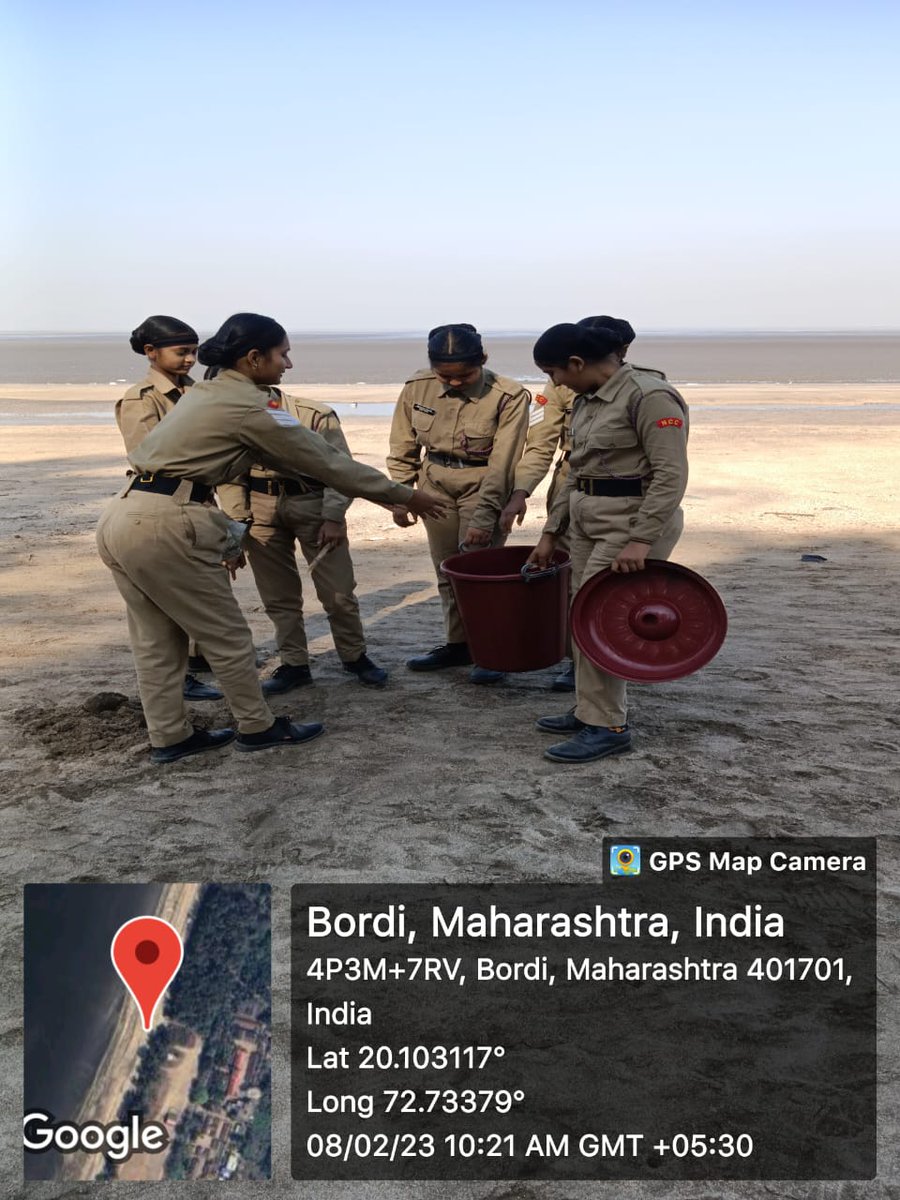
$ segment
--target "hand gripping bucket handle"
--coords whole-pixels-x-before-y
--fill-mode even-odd
[[[521,576],[526,583],[532,582],[541,579],[554,577],[558,575],[560,570],[559,564],[552,563],[546,568],[541,569],[529,563],[525,563],[520,570]]]

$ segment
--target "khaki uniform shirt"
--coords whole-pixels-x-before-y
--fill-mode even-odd
[[[175,406],[184,392],[194,381],[188,376],[179,376],[179,385],[174,385],[163,373],[151,368],[143,381],[128,390],[116,404],[115,417],[125,443],[126,455],[130,453],[143,439]]]
[[[163,421],[158,424],[128,457],[136,470],[144,473],[159,472],[213,486],[238,479],[260,463],[294,480],[309,476],[347,495],[358,495],[377,503],[404,504],[411,498],[411,489],[388,480],[381,472],[357,462],[305,427],[289,411],[268,408],[269,394],[236,371],[226,369],[211,380],[195,384]]]
[[[688,411],[682,396],[659,374],[625,364],[595,393],[578,396],[574,402],[571,429],[572,444],[569,476],[553,503],[544,531],[558,534],[568,527],[569,499],[578,477],[606,479],[640,479],[643,484],[643,497],[635,497],[636,511],[631,519],[630,540],[653,543],[677,510],[686,488],[688,473],[687,457]]]
[[[470,523],[476,528],[492,530],[510,493],[514,471],[525,441],[530,393],[518,383],[485,369],[476,383],[464,389],[452,389],[441,382],[430,369],[421,371],[406,383],[396,404],[390,436],[390,453],[387,461],[388,471],[394,480],[411,485],[416,483],[422,470],[422,452],[430,452],[485,465],[478,489],[479,503]]]
[[[571,453],[571,430],[572,409],[576,394],[572,389],[550,383],[535,398],[529,417],[529,426],[524,453],[515,471],[514,490],[523,490],[530,496],[541,482],[552,465],[557,448],[562,451],[564,459]],[[649,368],[633,367],[633,369],[665,379],[665,374]]]
[[[288,395],[275,388],[270,388],[268,406],[273,408],[273,400],[279,400],[280,408],[296,418],[300,424],[316,433],[335,448],[350,457],[350,450],[343,433],[338,416],[329,406],[313,400]],[[252,494],[245,479],[237,483],[223,485],[216,489],[223,508],[232,519],[247,520],[252,514]],[[317,493],[321,498],[321,519],[342,523],[352,499],[308,476],[302,482],[307,484],[311,493]],[[283,479],[285,474],[260,464],[254,464],[249,477],[276,480]]]

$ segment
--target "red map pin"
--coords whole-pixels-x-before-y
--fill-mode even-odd
[[[111,956],[114,967],[138,1006],[145,1033],[151,1030],[154,1012],[161,998],[180,968],[183,957],[183,944],[180,934],[170,923],[156,916],[141,916],[129,920],[120,927],[112,939]]]

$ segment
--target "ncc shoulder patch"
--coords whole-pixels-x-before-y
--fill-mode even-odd
[[[545,395],[538,393],[534,398],[535,403],[542,406],[547,404],[548,399]]]
[[[672,427],[681,428],[683,425],[683,419],[678,417],[669,417],[657,420],[656,425],[661,428],[668,427]]]
[[[274,421],[280,425],[287,427],[300,427],[301,423],[292,415],[280,408],[271,408],[267,407],[266,411]]]

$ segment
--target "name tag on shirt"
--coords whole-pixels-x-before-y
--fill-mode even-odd
[[[413,410],[421,412],[430,415],[436,415],[436,410],[415,402],[412,406]]]
[[[301,422],[284,410],[279,408],[275,409],[267,407],[265,411],[280,425],[290,427],[300,426]]]

